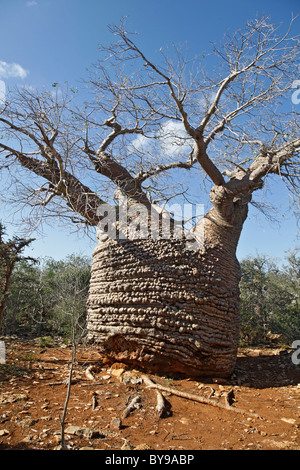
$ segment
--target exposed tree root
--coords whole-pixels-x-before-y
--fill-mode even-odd
[[[174,395],[201,403],[217,407],[224,409],[228,411],[232,411],[236,413],[244,414],[251,417],[256,418],[262,418],[258,414],[249,412],[245,410],[231,406],[232,405],[226,404],[226,405],[215,401],[209,398],[202,397],[184,392],[180,391],[170,387],[166,387],[159,384],[152,383],[152,384],[147,385],[147,388],[151,388],[162,391],[165,391]],[[229,399],[228,402],[229,404]]]
[[[141,400],[141,397],[137,395],[131,400],[123,412],[121,416],[121,419],[123,419],[127,417],[130,413],[140,406],[139,404]]]
[[[91,366],[90,366],[86,369],[85,373],[86,377],[90,380],[95,381],[95,378],[93,374],[92,375],[92,371],[94,367],[93,365]]]
[[[157,398],[156,412],[159,418],[162,418],[168,415],[170,415],[170,411],[168,405],[168,404],[161,392],[158,389],[156,390]],[[147,375],[143,375],[142,377],[143,381],[146,385],[150,387],[155,384]]]

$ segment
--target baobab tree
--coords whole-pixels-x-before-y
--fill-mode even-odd
[[[198,375],[228,376],[234,368],[239,336],[239,292],[240,270],[236,255],[236,249],[254,192],[262,189],[270,177],[282,178],[296,198],[299,186],[299,123],[291,101],[293,83],[298,78],[300,45],[299,36],[293,34],[294,18],[286,31],[264,18],[248,22],[244,28],[225,38],[222,45],[213,47],[212,54],[189,59],[187,47],[161,48],[153,60],[139,47],[137,36],[126,31],[125,22],[110,29],[117,40],[108,46],[100,46],[100,59],[92,68],[80,104],[77,91],[70,88],[63,90],[54,82],[52,92],[40,92],[25,88],[10,93],[0,113],[2,170],[7,169],[22,184],[18,191],[32,216],[53,214],[90,227],[100,225],[98,245],[95,249],[90,288],[88,323],[89,335],[111,359],[126,361],[153,370]],[[189,236],[196,238],[201,233],[201,243],[194,249],[187,249],[186,236],[178,237],[172,216],[170,236],[165,238],[159,230],[154,236],[126,238],[117,222],[115,231],[123,237],[103,233],[104,210],[110,203],[118,220],[122,207],[133,211],[124,219],[137,221],[143,206],[148,212],[159,204],[174,201],[202,202],[201,197],[190,185],[209,189],[210,209],[193,227]]]

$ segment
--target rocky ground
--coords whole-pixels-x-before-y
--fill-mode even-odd
[[[300,450],[300,365],[294,365],[290,357],[293,351],[282,348],[240,349],[234,374],[227,380],[215,378],[201,381],[162,376],[147,376],[155,383],[169,389],[160,393],[148,386],[150,382],[145,379],[141,371],[128,369],[123,363],[108,364],[93,346],[79,348],[73,378],[65,425],[65,443],[69,449],[138,450]],[[62,344],[48,345],[42,340],[28,341],[10,337],[0,339],[6,343],[6,363],[0,366],[0,450],[52,450],[60,448],[61,432],[60,420],[66,398],[68,378],[72,349]],[[159,416],[157,410],[158,398],[163,396],[165,408],[163,416]],[[189,393],[189,399],[174,393]],[[195,401],[195,396],[204,402]]]

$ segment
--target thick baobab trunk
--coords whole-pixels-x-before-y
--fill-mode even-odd
[[[94,251],[88,308],[88,335],[90,340],[98,343],[104,353],[113,360],[134,364],[150,371],[161,373],[179,373],[190,376],[229,376],[234,368],[239,338],[239,292],[240,270],[235,254],[237,244],[242,226],[246,216],[245,206],[233,225],[223,222],[214,207],[204,218],[204,244],[198,251],[188,250],[185,239],[148,239],[115,241],[108,239],[100,242]]]

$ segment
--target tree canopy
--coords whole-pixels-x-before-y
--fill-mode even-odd
[[[25,205],[33,223],[39,223],[41,214],[60,217],[89,226],[98,224],[97,208],[104,202],[117,201],[120,194],[143,204],[167,202],[176,197],[186,200],[195,195],[189,186],[191,181],[200,186],[208,182],[211,201],[226,222],[232,221],[235,204],[251,201],[252,192],[262,188],[267,177],[275,175],[283,179],[297,198],[299,193],[299,114],[292,108],[291,97],[292,84],[298,78],[300,45],[299,36],[293,33],[294,24],[298,19],[293,19],[287,30],[272,24],[268,18],[250,20],[244,28],[225,38],[223,44],[213,46],[211,54],[189,58],[188,46],[162,48],[155,56],[155,60],[147,56],[138,45],[138,36],[127,32],[125,20],[110,29],[116,41],[107,46],[99,45],[99,61],[92,67],[81,94],[69,85],[61,87],[55,82],[50,91],[35,90],[28,86],[10,91],[0,111],[0,141],[1,171],[6,170],[17,186],[12,199]]]

